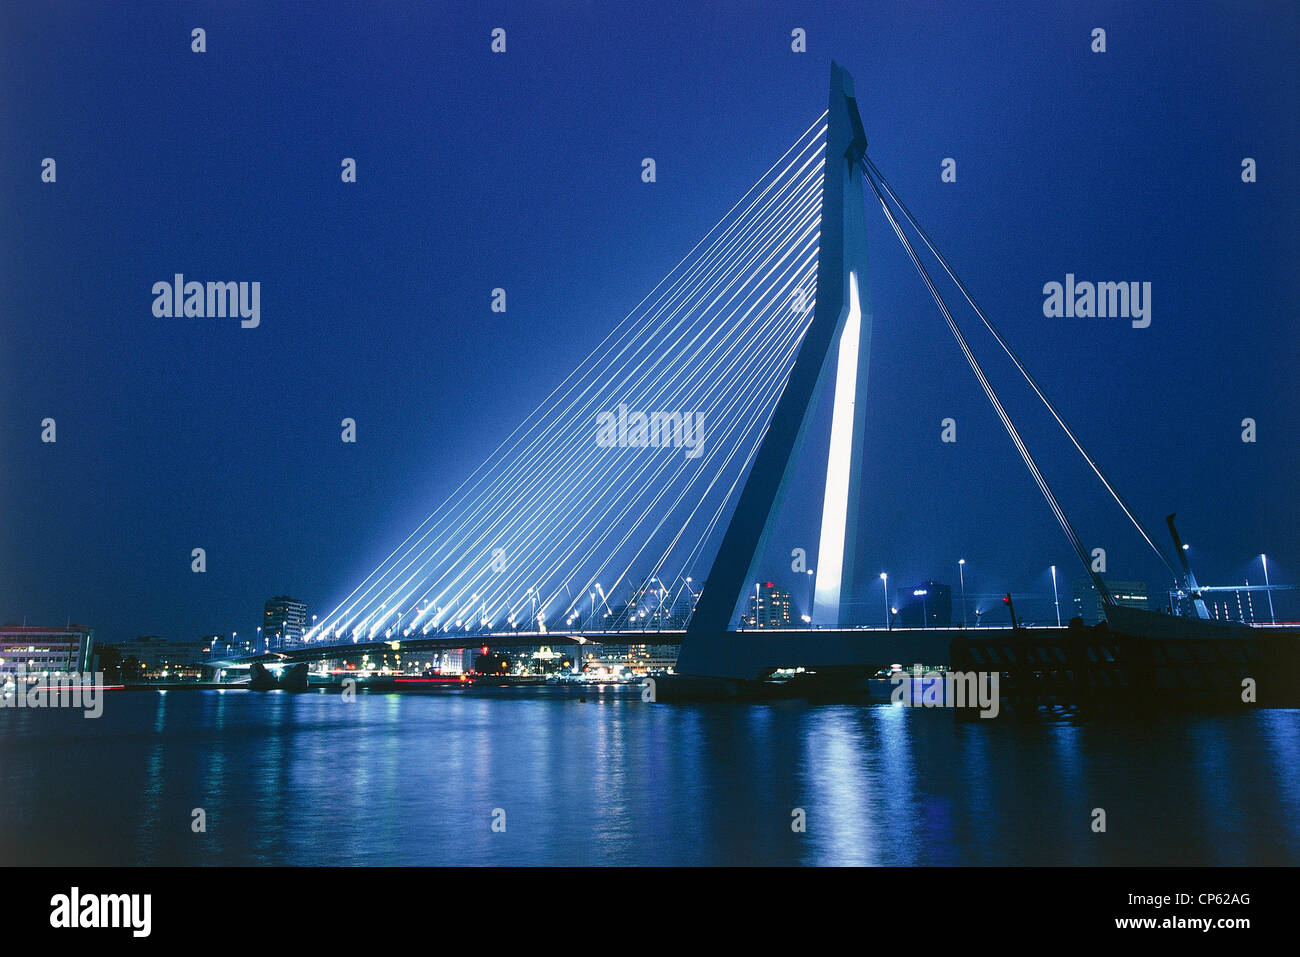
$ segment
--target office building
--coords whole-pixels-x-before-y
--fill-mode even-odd
[[[90,672],[93,652],[93,629],[80,625],[70,625],[64,628],[27,626],[6,623],[0,630],[0,675],[11,675],[21,671],[27,674],[81,674]]]
[[[121,655],[123,679],[131,681],[199,678],[202,674],[201,664],[210,658],[212,648],[209,637],[185,640],[169,640],[153,634],[116,642],[112,646]]]
[[[262,636],[264,650],[271,651],[295,648],[301,644],[306,631],[307,615],[307,604],[287,596],[275,596],[265,601]]]
[[[790,593],[772,582],[756,583],[748,598],[748,610],[743,620],[747,627],[768,628],[787,628],[791,626]]]

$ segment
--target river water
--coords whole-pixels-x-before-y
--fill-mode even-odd
[[[102,717],[87,720],[79,710],[0,709],[0,864],[539,865],[856,864],[1300,864],[1300,711],[1134,720],[999,719],[956,722],[950,712],[884,705],[645,703],[636,688],[542,687],[407,694],[260,693],[243,691],[119,692],[108,695]],[[1105,832],[1095,832],[1096,808],[1105,812]]]

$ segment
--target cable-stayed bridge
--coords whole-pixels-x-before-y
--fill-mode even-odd
[[[872,326],[865,216],[868,204],[879,207],[931,295],[983,392],[1098,592],[1111,625],[1127,634],[1240,635],[1235,626],[1210,621],[1184,554],[1171,562],[869,156],[851,77],[833,63],[828,107],[713,228],[439,507],[307,633],[303,646],[281,655],[292,661],[401,645],[408,649],[575,642],[682,643],[677,672],[704,677],[755,679],[782,667],[864,667],[902,661],[946,661],[951,636],[940,631],[850,627],[849,603],[877,578],[860,560],[858,528]],[[1194,620],[1118,607],[922,260],[927,250],[1126,517],[1161,560],[1194,609]],[[750,589],[797,462],[810,445],[825,452],[811,614],[804,629],[738,629],[742,601]],[[812,413],[819,404],[830,406],[828,426]]]
[[[707,571],[708,548],[760,440],[787,371],[811,317],[816,275],[826,124],[821,117],[715,227],[443,504],[312,631],[309,640],[340,642],[457,632],[486,634],[560,626],[605,630],[617,614],[611,602],[630,583],[655,591],[652,614],[699,591],[695,576]],[[672,595],[660,594],[660,580],[672,585]]]

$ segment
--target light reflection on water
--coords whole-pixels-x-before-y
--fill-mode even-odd
[[[885,706],[770,704],[645,704],[634,687],[602,693],[570,687],[361,696],[347,703],[339,695],[231,692],[116,693],[96,721],[70,710],[0,711],[0,864],[831,864],[1300,864],[1300,711],[1082,722],[1002,718],[959,723],[943,711]],[[1093,808],[1106,810],[1106,834],[1091,831]],[[207,833],[191,830],[193,809],[205,809]],[[806,814],[806,834],[791,829],[796,807]],[[496,808],[505,812],[505,833],[490,829]]]

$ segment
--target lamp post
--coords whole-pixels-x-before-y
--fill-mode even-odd
[[[1263,568],[1266,590],[1269,602],[1271,624],[1276,625],[1276,620],[1271,595],[1271,591],[1268,574],[1266,557],[1262,552],[1260,556],[1263,564]]]
[[[883,572],[879,575],[883,585],[883,596],[887,631],[891,629],[889,609],[890,607],[888,599],[887,573]]]
[[[967,628],[967,616],[966,599],[964,585],[964,566],[966,563],[964,557],[958,561],[959,567],[959,575],[961,582],[962,620],[963,629]]]
[[[1051,572],[1053,584],[1054,600],[1057,623],[1057,627],[1061,627],[1061,622],[1059,602],[1059,596],[1057,586],[1056,566],[1053,564],[1051,567]]]

